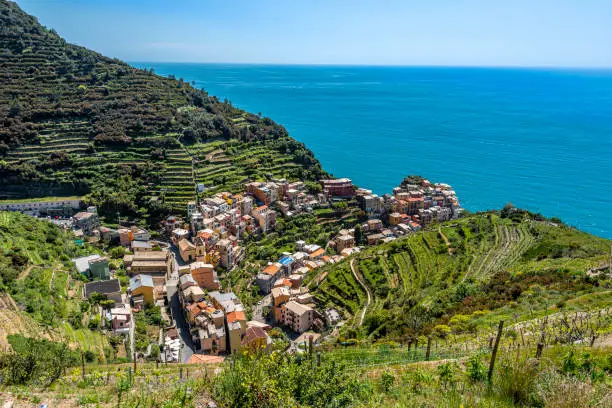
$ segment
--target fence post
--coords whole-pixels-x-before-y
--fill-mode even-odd
[[[183,376],[183,368],[181,365],[179,372],[179,379],[182,380]]]
[[[318,351],[316,357],[317,367],[320,367],[321,363],[321,353],[322,352]]]
[[[83,351],[81,351],[81,355],[82,371],[82,378],[84,381],[85,377],[85,364],[84,355]]]
[[[309,336],[308,346],[309,348],[309,356],[312,361],[313,353],[313,335]]]
[[[426,361],[429,361],[430,357],[431,344],[432,340],[431,336],[429,336],[428,339],[426,351]]]
[[[504,322],[502,319],[499,323],[497,335],[495,339],[495,342],[493,347],[491,359],[489,367],[488,376],[488,380],[489,384],[491,384],[494,367],[495,362],[498,349],[500,340],[502,333]]]
[[[135,351],[133,354],[133,370],[135,376],[137,369],[137,356]]]

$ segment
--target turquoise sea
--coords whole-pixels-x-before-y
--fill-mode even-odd
[[[567,223],[601,236],[612,238],[612,71],[594,70],[393,67],[289,66],[199,64],[134,63],[139,67],[153,67],[158,74],[180,77],[241,108],[268,116],[286,127],[294,138],[303,142],[314,152],[326,170],[338,177],[349,177],[358,185],[381,193],[390,192],[407,174],[420,174],[434,181],[446,182],[454,186],[464,207],[471,211],[500,208],[509,203],[550,216],[558,216]]]

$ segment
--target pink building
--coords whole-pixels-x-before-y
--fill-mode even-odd
[[[347,197],[351,197],[355,194],[355,189],[351,180],[347,178],[339,178],[341,179],[321,180],[322,187],[324,192],[329,196]]]

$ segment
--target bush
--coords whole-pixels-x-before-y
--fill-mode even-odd
[[[507,356],[501,360],[497,373],[493,381],[496,392],[502,397],[511,400],[518,405],[527,405],[531,402],[532,396],[536,389],[538,373],[538,365],[537,360],[525,358],[520,356]]]
[[[450,387],[454,387],[455,383],[455,375],[456,367],[449,362],[438,365],[437,370],[440,384],[446,389]]]
[[[451,330],[449,326],[445,325],[438,325],[434,327],[433,331],[434,335],[440,338],[446,338],[451,332]]]
[[[269,355],[256,355],[252,354],[238,356],[219,373],[214,378],[212,386],[212,397],[218,402],[220,407],[247,408],[267,407],[265,408],[302,406],[317,407],[345,407],[358,397],[361,390],[358,380],[346,372],[343,367],[333,362],[324,362],[319,366],[314,365],[312,360],[281,354],[273,353]]]
[[[393,386],[395,382],[395,377],[390,372],[386,371],[382,373],[382,374],[380,382],[381,388],[385,393],[389,392]]]
[[[65,344],[42,340],[27,338],[20,335],[8,335],[8,340],[12,348],[11,352],[0,356],[0,377],[4,385],[25,385],[48,386],[60,377],[66,367],[76,365],[79,360],[77,354],[69,349]]]
[[[485,364],[483,364],[481,357],[478,355],[474,355],[468,360],[467,367],[467,374],[470,381],[475,382],[479,382],[484,381],[487,375],[487,370]]]
[[[100,327],[101,321],[100,317],[97,315],[91,318],[88,323],[88,328],[91,330],[96,330]]]
[[[409,388],[412,392],[419,393],[432,384],[435,380],[434,376],[430,373],[426,371],[419,367],[413,374],[406,375],[405,380],[408,384]]]

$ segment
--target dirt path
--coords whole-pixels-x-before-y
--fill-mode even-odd
[[[448,239],[442,231],[440,226],[438,230],[438,231],[440,235],[444,241],[447,247],[448,253],[450,255],[452,255],[454,250],[453,249],[451,244]]]
[[[366,304],[363,309],[361,313],[359,324],[360,327],[363,323],[367,309],[370,305],[372,300],[372,296],[370,290],[367,285],[363,282],[357,273],[355,268],[354,265],[354,259],[351,259],[350,263],[350,267],[353,274],[358,283],[363,287],[367,294],[368,299]]]
[[[34,266],[35,265],[28,265],[28,267],[22,272],[20,274],[17,279],[18,280],[22,280],[26,278],[29,274],[31,270]]]

